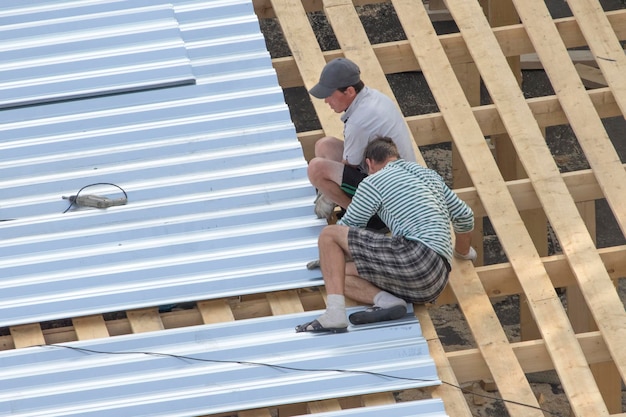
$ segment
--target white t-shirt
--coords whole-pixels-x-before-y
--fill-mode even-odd
[[[395,103],[388,97],[379,91],[365,86],[357,95],[355,99],[341,117],[344,124],[344,145],[343,158],[351,165],[359,165],[366,173],[366,167],[363,156],[366,146],[373,140],[379,137],[390,137],[397,146],[401,159],[416,162],[416,157],[413,149],[411,136],[402,114]]]

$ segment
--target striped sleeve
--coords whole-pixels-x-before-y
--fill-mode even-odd
[[[472,209],[462,200],[448,187],[444,187],[444,198],[450,214],[450,219],[452,223],[453,229],[456,233],[464,233],[472,231],[474,227],[474,217]]]
[[[353,198],[344,215],[336,224],[354,227],[360,227],[364,228],[367,224],[370,218],[376,214],[380,208],[382,203],[382,197],[378,191],[366,179],[359,184],[358,191]]]

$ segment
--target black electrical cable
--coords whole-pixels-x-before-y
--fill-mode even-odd
[[[85,189],[89,187],[101,185],[108,185],[113,186],[117,188],[123,193],[125,198],[126,198],[127,200],[128,196],[125,190],[121,187],[116,184],[112,183],[101,182],[97,183],[94,183],[81,187],[75,195],[73,200],[70,200],[70,203],[63,213],[67,213],[75,203],[76,202],[78,198],[80,193]]]
[[[135,354],[162,357],[168,357],[183,360],[214,363],[227,363],[254,366],[262,366],[282,370],[309,372],[331,372],[344,373],[361,374],[393,379],[422,382],[435,382],[435,380],[405,377],[396,376],[377,372],[361,370],[354,370],[327,368],[303,368],[259,362],[234,360],[224,360],[199,358],[188,356],[164,353],[145,351],[122,351],[118,352],[108,351],[100,351],[92,349],[78,347],[58,344],[48,344],[46,345],[36,345],[40,347],[58,347],[88,353],[114,355],[130,355]],[[457,389],[464,393],[470,394],[504,403],[513,404],[537,410],[560,417],[565,417],[563,414],[540,407],[511,400],[507,400],[490,395],[477,393],[466,389],[458,385],[444,381],[439,381],[443,384]]]

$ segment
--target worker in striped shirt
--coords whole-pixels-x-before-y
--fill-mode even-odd
[[[326,312],[315,320],[296,327],[296,332],[346,332],[350,321],[354,325],[399,319],[406,315],[408,303],[427,303],[435,300],[447,284],[452,256],[472,260],[476,260],[476,252],[471,246],[471,232],[474,226],[474,217],[471,208],[456,195],[436,172],[400,158],[397,148],[390,138],[378,138],[366,147],[365,158],[369,174],[360,184],[344,216],[334,225],[325,226],[319,237],[320,265],[328,296]],[[390,229],[390,234],[382,234],[366,229],[367,221],[376,213]],[[346,317],[345,296],[371,306]],[[451,238],[454,232],[455,238],[454,245]]]

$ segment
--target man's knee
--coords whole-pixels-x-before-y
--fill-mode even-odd
[[[339,186],[341,183],[344,165],[340,162],[318,157],[314,157],[309,163],[307,169],[307,174],[310,181],[313,185],[317,187],[321,184],[327,181],[331,181]]]
[[[325,158],[314,157],[309,163],[307,169],[307,174],[310,181],[313,185],[317,185],[321,181],[325,179],[329,179],[329,173]]]
[[[333,238],[332,231],[332,226],[335,226],[333,225],[328,225],[330,226],[325,226],[321,231],[318,237],[318,245],[319,247],[323,247],[332,242]]]
[[[343,141],[331,136],[326,136],[316,141],[314,149],[315,155],[317,157],[339,161],[343,160],[342,159],[343,153]]]
[[[325,245],[336,244],[343,247],[347,245],[347,238],[349,227],[341,225],[328,225],[322,229],[318,238],[318,245],[322,246]]]

